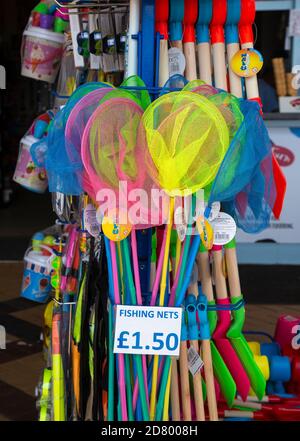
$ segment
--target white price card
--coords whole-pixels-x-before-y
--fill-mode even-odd
[[[135,354],[168,355],[178,357],[179,355],[182,315],[182,309],[173,307],[156,307],[140,306],[116,305],[115,324],[114,353]]]
[[[211,223],[214,233],[214,242],[213,240],[214,245],[218,245],[222,246],[228,243],[235,237],[236,233],[236,224],[233,218],[228,214],[223,212],[219,212],[217,216]]]
[[[188,364],[189,370],[194,377],[198,372],[200,372],[204,364],[204,363],[200,356],[193,346],[190,346],[189,350],[188,351]]]

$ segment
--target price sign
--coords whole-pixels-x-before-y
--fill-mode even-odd
[[[177,357],[179,355],[181,328],[182,312],[182,308],[166,307],[157,307],[129,306],[117,305],[116,310],[114,348],[114,353],[135,354],[168,355]]]

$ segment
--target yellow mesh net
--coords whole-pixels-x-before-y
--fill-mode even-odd
[[[189,193],[193,193],[209,184],[215,177],[229,145],[229,133],[225,119],[216,106],[203,96],[187,91],[169,93],[159,98],[148,107],[143,116],[142,121],[145,129],[148,147],[153,164],[149,161],[149,172],[154,180],[171,196],[178,196]]]

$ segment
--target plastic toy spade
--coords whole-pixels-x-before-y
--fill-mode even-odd
[[[198,57],[198,62],[200,75],[200,79],[206,82],[207,84],[212,85],[212,75],[211,54],[210,39],[209,26],[211,21],[212,15],[212,0],[199,0],[199,5],[198,20],[196,24],[197,51]]]
[[[155,0],[155,26],[156,30],[161,36],[160,40],[159,57],[159,86],[163,86],[169,78],[168,53],[168,29],[169,7],[169,0]]]
[[[169,25],[169,29],[171,45],[172,47],[176,47],[181,50],[183,47],[182,42],[183,32],[183,28],[182,24],[184,16],[184,0],[170,0],[170,6]]]
[[[261,371],[255,361],[252,353],[245,338],[242,333],[244,322],[245,312],[244,308],[242,308],[233,312],[233,320],[226,336],[229,338],[245,369],[249,378],[253,390],[259,399],[260,399],[264,396],[266,387],[266,381]],[[235,248],[235,242],[234,240],[225,246],[225,252],[226,264],[228,275],[231,299],[232,304],[239,302],[242,298],[239,279]]]
[[[227,53],[229,69],[229,78],[230,90],[236,97],[242,98],[243,95],[241,78],[236,75],[230,68],[230,62],[235,53],[239,51],[240,47],[239,42],[238,26],[240,19],[241,11],[240,4],[240,0],[227,0],[227,15],[225,27],[225,34]]]
[[[198,0],[185,0],[184,19],[183,27],[184,27],[183,39],[183,43],[184,53],[186,60],[186,66],[185,75],[188,81],[191,81],[197,79],[196,57],[195,52],[195,42],[196,38],[195,33],[195,25],[197,20],[198,14]]]
[[[212,19],[210,25],[210,29],[212,49],[214,70],[214,82],[215,87],[225,90],[227,90],[226,61],[225,58],[225,44],[224,25],[226,20],[227,10],[227,6],[226,1],[222,0],[213,0],[213,10]]]

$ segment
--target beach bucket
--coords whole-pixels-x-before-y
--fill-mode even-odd
[[[39,249],[35,250],[31,246],[26,252],[24,258],[24,268],[21,297],[40,303],[44,303],[48,300],[51,290],[51,272],[52,268],[51,263],[55,255],[52,249],[44,245],[40,245]],[[47,255],[44,255],[46,251]]]
[[[30,151],[31,146],[40,140],[31,135],[27,135],[21,139],[20,143],[19,154],[13,180],[24,187],[32,191],[39,193],[43,193],[47,190],[48,182],[45,169],[40,167],[35,166]]]
[[[22,66],[21,75],[50,83],[55,81],[59,68],[63,51],[64,35],[59,33],[38,27],[33,27],[31,26],[26,29],[23,34],[22,53]]]

